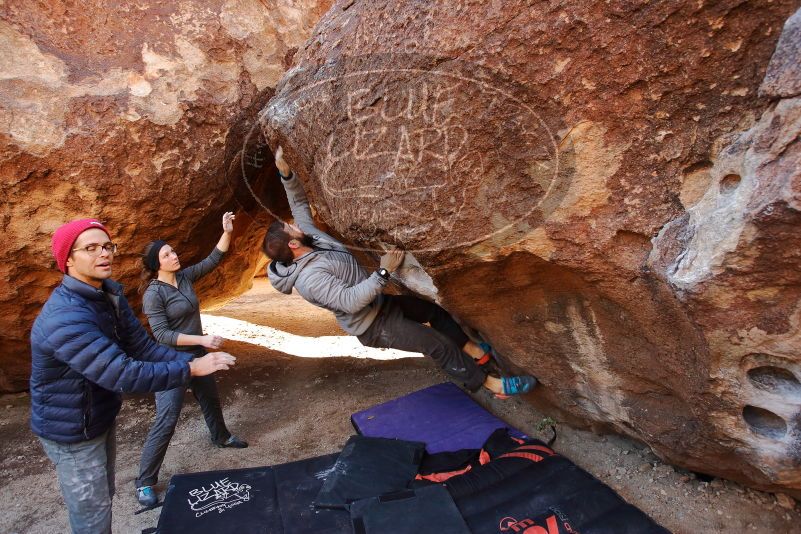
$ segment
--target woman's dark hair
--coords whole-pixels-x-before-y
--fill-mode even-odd
[[[284,223],[280,221],[274,221],[270,226],[265,236],[263,244],[263,251],[267,257],[274,261],[278,261],[287,265],[294,261],[294,256],[288,244],[292,238],[284,229]]]
[[[144,246],[142,254],[142,270],[140,274],[140,282],[138,288],[139,294],[142,294],[153,279],[157,277],[158,272],[151,269],[147,264],[147,259],[152,249],[158,242],[153,241]]]

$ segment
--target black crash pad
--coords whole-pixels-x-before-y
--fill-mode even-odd
[[[206,472],[173,476],[170,481],[157,527],[158,534],[260,534],[299,534],[304,533],[327,534],[346,534],[352,531],[349,513],[342,510],[316,510],[312,503],[326,479],[331,473],[338,454],[333,454],[270,467]]]

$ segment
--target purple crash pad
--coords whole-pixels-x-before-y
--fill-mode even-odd
[[[510,435],[522,438],[528,438],[525,434],[511,427],[476,403],[470,396],[453,383],[448,382],[426,388],[351,415],[351,419],[355,428],[360,434],[371,437],[382,437],[424,442],[428,453],[434,453],[464,449],[480,449],[491,433],[499,428],[510,428]]]

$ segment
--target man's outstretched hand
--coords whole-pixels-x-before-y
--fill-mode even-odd
[[[234,365],[236,358],[228,353],[222,352],[211,352],[202,357],[197,358],[189,362],[190,372],[191,376],[205,376],[220,370],[227,370]]]
[[[395,271],[402,265],[405,255],[405,251],[398,249],[393,249],[386,252],[380,259],[380,267],[387,269],[390,273]]]
[[[287,162],[283,159],[283,150],[280,144],[275,153],[275,164],[281,174],[288,177],[291,173],[291,169]]]

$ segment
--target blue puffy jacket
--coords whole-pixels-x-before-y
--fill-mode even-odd
[[[110,428],[120,409],[122,392],[151,392],[172,389],[188,383],[190,375],[188,363],[192,356],[161,345],[150,338],[132,311],[125,298],[120,284],[112,280],[104,280],[102,291],[66,275],[47,301],[34,323],[31,334],[32,356],[32,372],[30,382],[32,408],[31,427],[35,434],[57,442],[70,443],[93,439]]]

